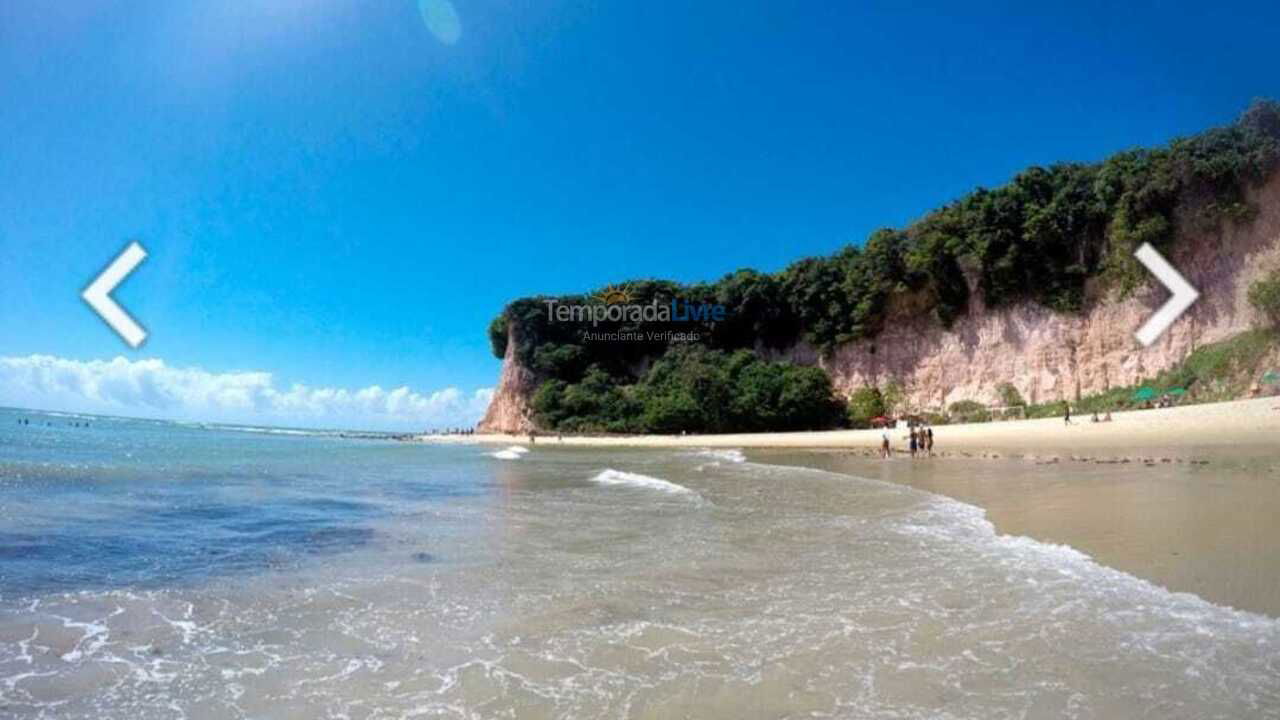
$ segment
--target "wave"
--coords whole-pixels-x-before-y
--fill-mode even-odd
[[[674,494],[695,494],[691,489],[662,479],[635,473],[625,472],[613,469],[605,469],[592,478],[591,481],[603,485],[619,485],[651,489]]]
[[[186,426],[212,430],[240,432],[277,435],[335,437],[342,435],[341,431],[325,430],[309,430],[273,427],[233,425],[214,423],[178,423]]]
[[[722,461],[732,463],[742,463],[746,461],[746,457],[742,451],[738,449],[704,449],[697,452],[699,456],[712,458],[718,461]]]
[[[528,449],[520,446],[512,446],[495,452],[487,453],[490,457],[505,460],[520,460],[525,454],[529,452]]]
[[[699,463],[694,469],[699,472],[703,472],[711,468],[717,468],[725,464],[736,465],[746,463],[746,457],[740,449],[717,449],[705,448],[688,454],[700,459],[709,459],[709,461]]]

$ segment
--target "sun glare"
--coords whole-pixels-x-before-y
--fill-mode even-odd
[[[459,40],[461,33],[461,26],[459,17],[452,3],[448,0],[419,0],[418,7],[424,23],[433,36],[446,45],[454,45]]]

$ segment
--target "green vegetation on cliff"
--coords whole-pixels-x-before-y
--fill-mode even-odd
[[[763,361],[756,354],[789,347],[802,340],[825,355],[844,343],[873,340],[886,324],[891,304],[899,302],[947,326],[967,310],[971,289],[980,292],[988,308],[1030,301],[1060,312],[1079,312],[1104,291],[1128,294],[1146,278],[1132,254],[1144,241],[1168,251],[1179,230],[1204,231],[1253,217],[1246,193],[1269,178],[1280,163],[1280,104],[1258,101],[1235,124],[1177,140],[1159,149],[1123,151],[1097,164],[1065,164],[1027,169],[999,188],[977,190],[901,229],[877,229],[861,246],[851,245],[832,256],[802,259],[775,275],[742,269],[715,282],[689,285],[649,279],[624,284],[630,303],[668,305],[674,300],[724,306],[723,320],[560,322],[549,316],[547,300],[576,305],[594,302],[592,295],[514,300],[488,328],[495,356],[504,356],[511,329],[520,362],[535,372],[542,383],[534,402],[539,424],[549,429],[588,431],[710,432],[815,428],[865,420],[865,406],[850,414],[819,411],[810,395],[820,390],[803,368]],[[665,331],[697,336],[692,348],[671,342]],[[590,339],[584,332],[621,335],[625,340]],[[795,393],[805,398],[780,411]],[[749,366],[751,391],[741,386]]]
[[[1264,279],[1256,281],[1249,289],[1248,297],[1251,304],[1265,316],[1272,325],[1280,327],[1280,270],[1270,272]]]
[[[838,425],[843,408],[834,398],[830,379],[820,368],[765,362],[749,351],[724,352],[695,345],[674,347],[657,361],[638,383],[622,387],[598,367],[591,367],[576,384],[553,378],[540,387],[532,400],[538,425],[567,431],[648,432],[657,433],[797,430]]]

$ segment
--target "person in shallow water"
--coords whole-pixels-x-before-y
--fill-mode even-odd
[[[917,430],[913,427],[910,431],[909,446],[911,457],[915,458],[917,456],[918,446],[918,437]]]

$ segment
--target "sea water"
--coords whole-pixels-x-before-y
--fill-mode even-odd
[[[737,452],[589,450],[557,447],[553,441],[507,448],[399,443],[316,434],[0,410],[0,717],[27,718],[866,718],[1280,718],[1280,623],[1161,588],[1098,564],[1075,550],[997,534],[978,508],[902,485],[818,471],[754,464]]]

